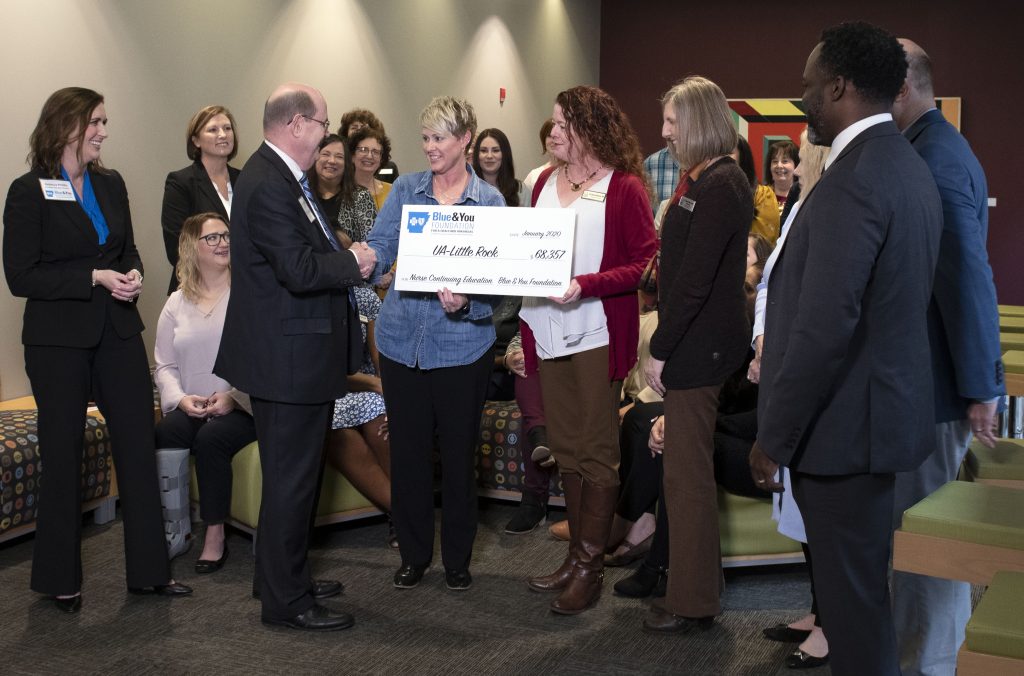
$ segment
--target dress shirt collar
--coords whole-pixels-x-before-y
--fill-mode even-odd
[[[280,157],[285,163],[297,181],[301,182],[302,178],[305,173],[297,163],[289,155],[265,138],[264,143]]]
[[[893,119],[891,113],[881,113],[864,118],[847,127],[836,136],[831,146],[831,149],[824,165],[824,170],[827,170],[839,155],[852,140],[865,130],[873,126],[886,122],[891,122]]]

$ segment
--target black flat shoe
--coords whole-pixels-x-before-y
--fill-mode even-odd
[[[763,632],[764,637],[773,641],[791,643],[801,643],[809,637],[811,630],[803,630],[791,628],[786,624],[781,623],[764,629]]]
[[[331,580],[313,580],[310,590],[311,595],[316,599],[324,599],[339,595],[344,592],[344,586],[342,582]],[[261,598],[261,593],[259,589],[254,586],[251,593],[252,598],[257,600]]]
[[[72,614],[80,611],[82,604],[82,596],[80,594],[74,596],[65,598],[60,598],[56,596],[50,597],[56,608],[66,613]]]
[[[194,590],[190,587],[177,582],[164,585],[155,585],[151,587],[135,588],[129,587],[127,592],[137,595],[155,595],[171,597],[190,595]]]
[[[829,663],[829,656],[817,657],[811,655],[801,650],[797,650],[788,656],[785,661],[786,666],[791,669],[806,669],[819,667]]]
[[[451,569],[445,569],[445,580],[447,589],[454,591],[464,591],[469,589],[472,585],[472,578],[468,569],[459,570]]]
[[[429,566],[427,565],[418,566],[410,564],[403,564],[394,575],[393,582],[395,588],[404,589],[414,588],[418,585]]]
[[[227,545],[225,544],[222,554],[219,559],[214,560],[202,559],[197,560],[195,566],[195,572],[198,574],[208,574],[216,572],[220,570],[228,558],[229,552]]]
[[[643,629],[649,633],[666,634],[683,634],[698,630],[705,631],[712,628],[715,618],[711,616],[696,618],[690,618],[673,614],[660,609],[652,608],[648,615],[643,622]]]
[[[264,624],[308,631],[336,631],[354,626],[354,618],[346,613],[336,613],[320,605],[314,605],[307,610],[291,618],[279,619],[264,616],[260,618]]]
[[[644,561],[632,575],[615,583],[613,589],[616,594],[631,598],[645,598],[652,595],[661,585],[661,595],[663,596],[666,577],[666,571],[649,565]]]

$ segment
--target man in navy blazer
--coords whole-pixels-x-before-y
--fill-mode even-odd
[[[307,630],[334,630],[353,626],[352,616],[317,605],[316,599],[340,593],[341,583],[313,582],[307,561],[308,537],[326,435],[334,400],[346,393],[346,376],[361,363],[361,338],[357,320],[348,300],[347,287],[358,284],[372,269],[376,257],[364,246],[342,251],[314,198],[302,184],[328,127],[326,102],[320,92],[302,84],[281,85],[266,102],[263,121],[265,141],[246,163],[235,187],[231,218],[232,291],[214,372],[251,396],[264,482],[256,543],[258,594],[262,602],[262,622]]]
[[[938,187],[943,209],[943,229],[928,320],[935,391],[936,447],[916,470],[897,474],[894,528],[899,528],[904,511],[956,477],[972,435],[990,447],[995,445],[993,426],[998,399],[1005,393],[1000,347],[997,300],[986,248],[988,215],[986,175],[965,139],[935,107],[930,59],[913,41],[901,39],[908,61],[908,76],[893,105],[894,120],[927,164]],[[956,670],[956,657],[970,614],[970,584],[896,571],[892,579],[894,617],[903,675],[952,676]]]
[[[933,448],[934,420],[927,315],[942,223],[940,199],[927,167],[892,121],[891,106],[906,76],[906,57],[895,36],[866,23],[844,23],[825,31],[809,57],[803,76],[803,99],[810,141],[831,147],[823,177],[804,199],[769,281],[758,418],[758,440],[751,452],[752,474],[760,485],[779,490],[772,477],[779,463],[791,468],[794,494],[802,514],[814,563],[812,573],[833,674],[884,676],[899,673],[887,583],[896,472],[915,469]]]

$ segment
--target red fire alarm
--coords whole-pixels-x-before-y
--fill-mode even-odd
[[[499,88],[499,105],[503,105],[505,101],[506,97],[506,90],[504,87],[500,87],[502,88]]]

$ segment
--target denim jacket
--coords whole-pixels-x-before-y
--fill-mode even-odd
[[[480,296],[471,298],[465,312],[445,313],[435,293],[400,291],[392,289],[387,293],[375,327],[375,336],[379,352],[390,359],[410,367],[429,369],[464,365],[474,362],[490,349],[496,338],[491,318],[493,307],[501,302],[503,296]],[[375,281],[391,268],[397,256],[403,205],[438,205],[432,187],[432,171],[400,175],[380,211],[366,242],[376,251],[377,262],[370,281]],[[471,167],[466,164],[470,179],[464,192],[456,203],[467,206],[506,206],[499,191],[476,176]]]

